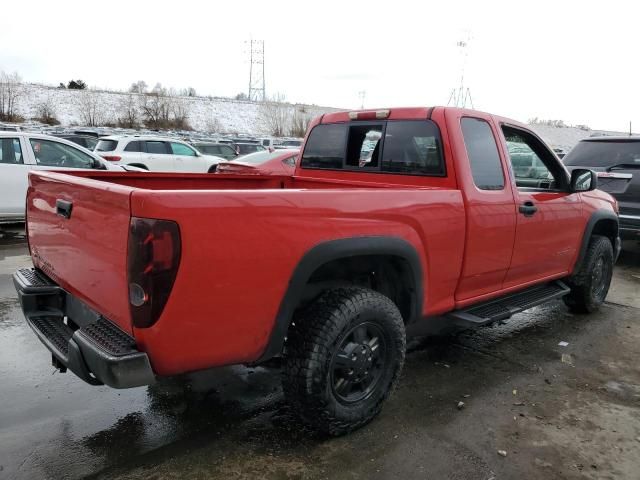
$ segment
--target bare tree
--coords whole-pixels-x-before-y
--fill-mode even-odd
[[[44,100],[40,102],[35,106],[37,115],[37,120],[43,123],[50,125],[59,125],[60,123],[56,115],[55,105],[51,96],[47,94],[47,96]]]
[[[187,101],[177,98],[173,97],[170,102],[170,106],[169,111],[170,115],[169,122],[173,128],[184,129],[190,129],[189,122],[188,124],[189,109]]]
[[[222,125],[218,118],[216,117],[211,117],[206,120],[206,123],[205,128],[207,132],[212,133],[221,133],[222,129]]]
[[[304,137],[311,119],[311,118],[305,111],[304,106],[303,108],[294,110],[293,117],[292,115],[290,125],[289,132],[289,136],[296,137]]]
[[[158,84],[152,93],[143,96],[141,106],[142,115],[146,126],[152,128],[167,128],[190,129],[188,121],[189,111],[188,105],[183,99],[176,98],[174,89],[168,91]]]
[[[78,93],[76,104],[80,118],[85,126],[101,126],[105,121],[104,106],[101,97],[96,91],[89,90]]]
[[[196,96],[196,92],[195,88],[191,87],[186,87],[188,88],[185,88],[180,91],[180,95],[185,96],[191,97],[195,97]]]
[[[139,128],[140,118],[139,108],[136,100],[136,96],[132,94],[127,94],[119,103],[119,114],[117,118],[117,126],[124,128]]]
[[[154,128],[161,128],[163,123],[169,118],[169,105],[166,96],[155,92],[142,97],[141,108],[143,118],[147,127]]]
[[[129,89],[130,94],[131,93],[135,93],[142,94],[146,93],[148,86],[146,82],[142,80],[139,80],[131,85]]]
[[[278,94],[274,97],[261,105],[261,114],[263,122],[271,135],[278,137],[285,136],[290,127],[291,121],[291,115],[289,105],[285,103],[285,98],[283,94]]]
[[[17,112],[18,101],[23,92],[22,80],[16,71],[10,75],[0,70],[0,120],[11,121],[15,121],[20,118]]]

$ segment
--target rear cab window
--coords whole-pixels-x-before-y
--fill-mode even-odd
[[[442,176],[446,174],[439,128],[430,120],[390,120],[377,122],[355,122],[335,124],[322,124],[315,126],[309,135],[301,160],[301,167],[308,169],[321,169],[359,171],[377,173],[390,173],[410,175]]]
[[[110,152],[115,151],[117,146],[118,142],[117,140],[109,139],[100,139],[97,143],[95,147],[95,151],[100,152]]]

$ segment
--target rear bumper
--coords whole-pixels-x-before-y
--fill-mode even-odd
[[[114,388],[129,388],[155,383],[155,377],[146,353],[137,350],[135,340],[109,321],[57,285],[36,269],[21,269],[14,273],[13,279],[27,323],[53,356],[54,365],[60,368],[67,368],[88,383],[95,385],[105,384]]]

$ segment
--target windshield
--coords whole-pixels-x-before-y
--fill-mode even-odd
[[[565,165],[572,166],[597,167],[607,168],[616,165],[626,164],[631,165],[640,165],[640,141],[622,141],[580,141],[562,160]]]

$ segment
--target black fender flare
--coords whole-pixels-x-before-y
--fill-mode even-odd
[[[619,248],[619,232],[618,228],[619,224],[619,219],[614,211],[601,209],[593,212],[586,225],[583,236],[577,261],[576,262],[572,274],[579,271],[586,254],[593,231],[597,223],[602,220],[611,220],[615,222],[616,227],[615,238],[612,239],[615,256],[615,250]]]
[[[305,253],[296,267],[289,281],[288,287],[281,302],[269,340],[265,349],[256,363],[267,360],[281,353],[286,335],[295,310],[301,301],[304,290],[312,274],[323,265],[331,261],[355,256],[368,255],[389,255],[402,258],[409,264],[415,287],[415,293],[412,299],[411,317],[406,321],[409,323],[421,318],[424,294],[421,258],[414,247],[406,241],[397,237],[371,236],[369,237],[357,237],[326,241],[315,246]]]

